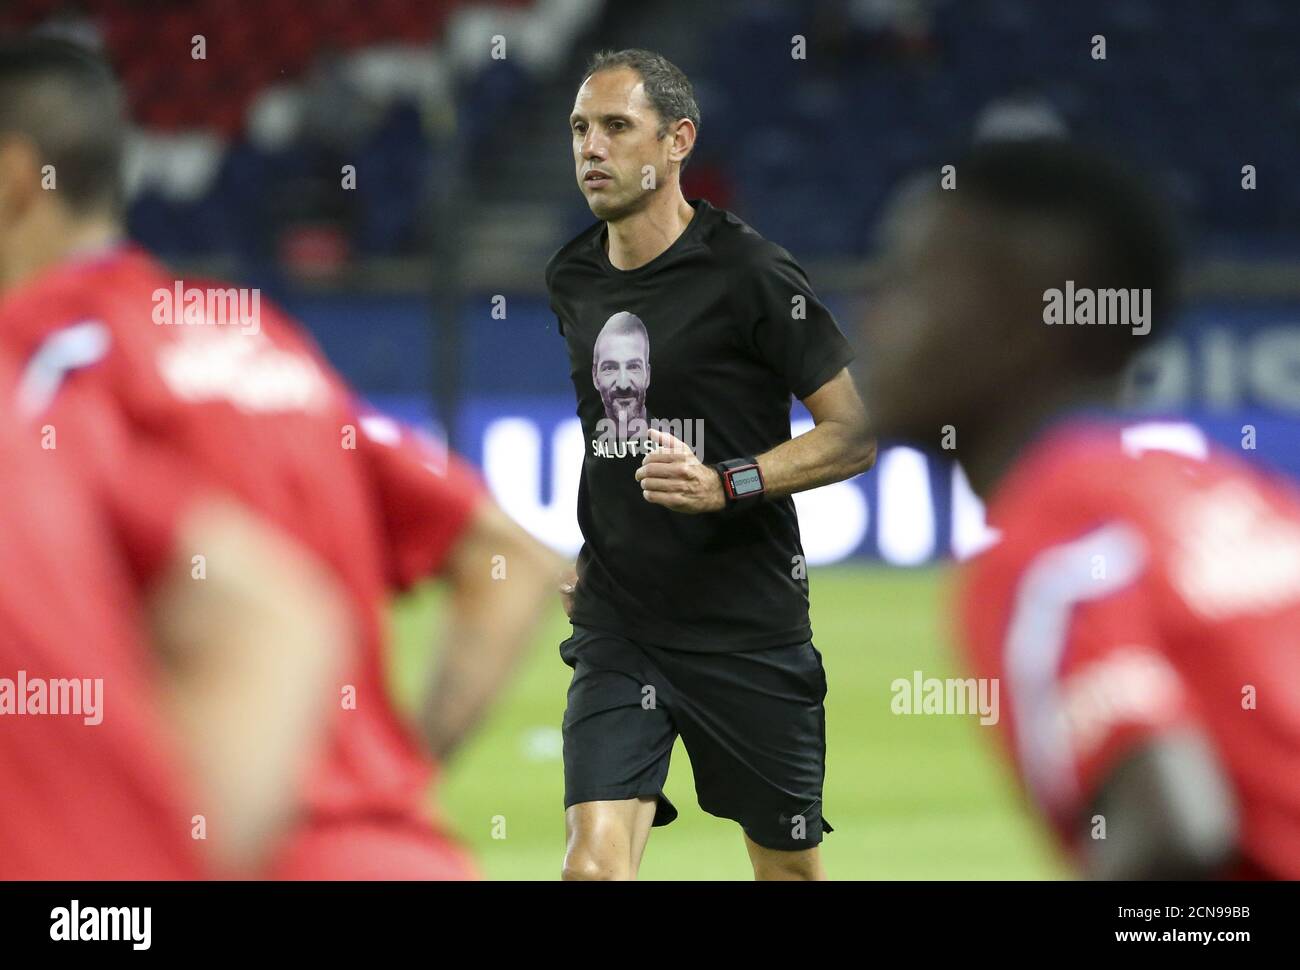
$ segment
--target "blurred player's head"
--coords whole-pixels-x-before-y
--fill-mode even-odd
[[[593,352],[593,383],[601,396],[607,418],[626,427],[634,420],[647,421],[646,396],[650,382],[649,337],[643,322],[634,314],[623,311],[611,316],[598,335]]]
[[[594,215],[605,221],[616,221],[643,209],[655,192],[676,187],[692,150],[701,118],[689,79],[663,56],[639,49],[597,53],[588,65],[586,76],[576,95],[570,123],[577,181]]]
[[[78,242],[79,228],[89,223],[116,223],[121,207],[121,162],[125,132],[121,92],[109,66],[98,55],[72,42],[48,37],[21,37],[0,42],[0,262],[0,287],[12,284],[16,272],[61,254],[56,251]]]
[[[955,166],[956,187],[916,189],[898,197],[884,224],[885,250],[880,287],[862,325],[863,384],[869,410],[880,434],[936,444],[949,424],[956,429],[960,456],[963,430],[978,432],[1018,414],[1041,416],[1045,412],[1113,394],[1126,362],[1169,329],[1176,264],[1171,232],[1161,206],[1138,180],[1114,164],[1059,139],[984,144]],[[1149,332],[1135,324],[1049,325],[1044,318],[1052,290],[1064,292],[1070,280],[1076,290],[1150,290]]]

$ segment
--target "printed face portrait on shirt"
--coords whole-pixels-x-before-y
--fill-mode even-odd
[[[607,418],[616,425],[620,438],[643,432],[648,422],[646,397],[650,382],[649,339],[645,326],[635,314],[624,311],[612,315],[603,326],[596,340],[593,353],[593,382],[601,397]]]

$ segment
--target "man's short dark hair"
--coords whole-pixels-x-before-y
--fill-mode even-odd
[[[666,135],[669,126],[684,118],[689,119],[698,131],[700,124],[700,114],[691,83],[684,73],[664,56],[644,49],[631,48],[615,51],[600,51],[593,55],[583,76],[583,82],[600,71],[628,68],[637,72],[643,82],[645,95],[660,117],[659,137]],[[689,160],[689,155],[680,163],[683,170]]]
[[[16,134],[29,138],[38,148],[43,165],[53,165],[57,196],[75,213],[117,209],[121,199],[121,165],[125,132],[121,91],[111,69],[101,56],[77,43],[53,37],[30,35],[0,40],[0,136]]]
[[[1025,216],[1048,225],[1057,225],[1081,238],[1082,246],[1066,270],[1079,288],[1151,289],[1152,336],[1158,337],[1170,331],[1177,298],[1179,252],[1171,217],[1163,201],[1130,169],[1109,158],[1062,139],[1042,138],[1022,141],[989,142],[975,147],[956,167],[957,189],[944,195],[982,203],[1003,214]],[[1127,327],[1083,327],[1076,333],[1080,365],[1106,374],[1121,369],[1132,355],[1148,344],[1133,337]]]

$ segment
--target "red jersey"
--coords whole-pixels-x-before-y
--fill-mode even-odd
[[[347,591],[359,637],[355,661],[339,685],[339,711],[327,758],[307,792],[312,824],[336,828],[351,821],[393,821],[406,828],[428,829],[425,800],[434,769],[388,700],[382,646],[388,588],[437,571],[483,493],[476,477],[452,456],[429,454],[404,430],[381,440],[371,433],[377,420],[359,415],[352,394],[303,332],[252,291],[181,281],[138,249],[124,247],[98,257],[70,261],[38,276],[0,304],[0,337],[26,364],[17,395],[21,406],[36,422],[59,427],[61,449],[71,450],[105,491],[147,508],[150,496],[130,486],[132,472],[81,416],[76,402],[83,393],[111,400],[137,438],[184,461],[197,477],[220,486],[313,551],[333,570]],[[140,582],[150,582],[161,551],[150,532],[143,530],[132,548]],[[315,869],[319,878],[349,876],[349,872]],[[170,487],[183,492],[190,483],[179,477]]]
[[[104,508],[68,473],[46,433],[9,421],[12,373],[0,374],[6,420],[0,420],[0,696],[0,776],[5,779],[4,807],[0,814],[0,880],[45,879],[191,879],[206,874],[190,832],[193,815],[199,810],[176,763],[174,747],[158,704],[158,670],[154,654],[142,635],[135,586],[114,541],[115,528]],[[165,495],[155,506],[154,521],[163,520],[162,506],[180,507]]]
[[[1191,454],[1143,447],[1139,438],[1122,439],[1120,427],[1082,422],[1052,430],[1018,462],[988,504],[988,520],[1001,536],[967,566],[959,613],[965,644],[978,677],[1000,678],[1001,729],[1028,792],[1071,848],[1084,828],[1089,808],[1110,771],[1138,747],[1169,728],[1194,724],[1209,738],[1235,790],[1242,824],[1243,873],[1300,879],[1300,498],[1290,489],[1215,449]]]

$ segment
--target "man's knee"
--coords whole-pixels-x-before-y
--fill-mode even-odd
[[[632,878],[631,857],[631,817],[629,813],[618,811],[618,807],[597,803],[583,803],[568,809],[566,850],[561,879],[568,881],[626,880]]]
[[[820,865],[816,861],[800,858],[776,859],[767,859],[754,864],[755,878],[762,881],[815,881],[823,878]],[[799,856],[803,853],[789,853],[790,856]]]
[[[613,851],[598,851],[584,839],[571,847],[566,853],[561,875],[564,881],[606,881],[627,880],[631,878],[630,860],[620,857],[620,853]]]
[[[594,801],[575,804],[566,810],[566,851],[562,874],[564,880],[582,881],[603,880],[630,880],[636,877],[640,853],[653,820],[656,801],[650,797],[612,801]]]
[[[756,880],[817,881],[825,878],[819,848],[790,851],[770,849],[758,845],[746,836],[746,842]]]

